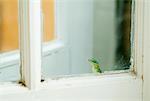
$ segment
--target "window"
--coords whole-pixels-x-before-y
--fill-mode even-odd
[[[56,0],[56,8],[55,10],[56,16],[53,18],[56,19],[56,33],[58,36],[48,40],[50,41],[51,51],[46,54],[44,58],[50,57],[46,64],[42,56],[41,47],[42,35],[41,37],[43,23],[41,17],[41,4],[40,0],[33,0],[25,1],[19,0],[20,30],[20,34],[21,66],[21,70],[22,74],[21,79],[22,83],[26,86],[15,85],[11,85],[7,84],[1,85],[0,83],[0,96],[2,91],[4,93],[13,93],[13,95],[6,95],[1,97],[5,98],[9,97],[15,99],[25,97],[24,100],[28,100],[30,99],[37,100],[42,100],[50,94],[53,94],[49,98],[54,98],[59,97],[66,98],[67,94],[72,94],[69,92],[75,92],[68,97],[86,97],[102,99],[103,98],[107,100],[114,99],[114,100],[131,99],[136,101],[142,99],[142,81],[140,77],[142,76],[141,68],[143,51],[141,51],[141,47],[143,47],[143,34],[141,34],[143,31],[142,24],[144,18],[141,16],[143,11],[143,6],[145,3],[141,4],[138,2],[133,0],[132,7],[132,12],[135,8],[134,16],[129,15],[128,24],[130,21],[131,26],[130,29],[126,28],[124,29],[124,25],[117,21],[114,23],[117,23],[116,29],[119,29],[119,24],[123,27],[123,30],[128,30],[127,31],[128,35],[134,35],[136,37],[130,36],[130,39],[134,38],[133,42],[129,42],[131,47],[133,43],[134,50],[133,54],[128,54],[129,57],[135,56],[133,58],[134,65],[137,70],[137,76],[132,76],[127,73],[116,74],[112,75],[89,75],[92,73],[90,66],[87,61],[92,55],[88,53],[88,52],[93,53],[91,48],[94,37],[92,35],[93,31],[94,31],[92,26],[96,23],[100,24],[98,20],[94,21],[93,12],[94,8],[90,0],[87,2],[83,0],[82,2],[78,1],[66,1]],[[123,15],[114,14],[121,11],[115,9],[120,8],[120,6],[114,6],[116,4],[123,4],[123,2],[119,2],[115,3],[113,1],[98,1],[93,4],[96,5],[101,5],[97,2],[106,2],[106,4],[101,7],[108,8],[113,6],[110,4],[114,4],[112,9],[105,9],[108,10],[114,10],[115,13],[111,12],[108,14],[112,15],[106,17],[112,17],[112,19],[119,18]],[[75,78],[71,77],[71,79],[68,78],[64,79],[48,79],[48,82],[41,82],[41,70],[43,75],[49,77],[61,75],[80,74],[90,73],[82,77],[78,76]],[[69,68],[69,66],[72,66],[72,63],[78,65],[77,68]],[[54,63],[54,66],[50,66],[46,72],[47,64]],[[58,88],[63,88],[64,94],[62,95],[58,92],[63,90]],[[29,88],[34,91],[31,92],[23,88]],[[53,45],[52,39],[58,39]],[[131,24],[131,17],[135,18],[132,21],[133,23]],[[128,33],[129,32],[133,29],[133,34]],[[24,93],[18,93],[18,91],[25,91]],[[84,63],[89,66],[89,68],[83,65]],[[108,26],[111,26],[112,22],[109,22]],[[82,55],[88,54],[89,56],[85,57]],[[122,68],[123,67],[121,64],[121,69],[129,69],[127,68]],[[58,70],[49,69],[54,67]],[[108,19],[108,21],[115,21],[115,20]],[[113,66],[109,66],[111,71]],[[69,63],[70,64],[60,65],[65,63]],[[107,29],[103,31],[111,31]],[[102,65],[103,61],[99,63]],[[127,3],[126,6],[131,4]],[[102,41],[101,39],[96,41]],[[89,41],[89,44],[85,43]],[[67,69],[70,72],[66,72]],[[60,73],[57,71],[63,71]],[[100,88],[102,90],[96,90]],[[84,61],[79,62],[83,59]],[[108,4],[107,2],[112,2]],[[79,35],[78,33],[83,33]],[[111,39],[107,41],[112,41]],[[29,95],[32,93],[34,95]],[[119,30],[115,31],[120,32]],[[130,49],[131,53],[132,48]],[[59,57],[65,58],[63,59]],[[55,65],[58,64],[57,67]],[[28,95],[28,97],[24,96]],[[78,47],[83,46],[85,47]],[[134,26],[134,28],[131,27]],[[71,35],[72,33],[73,37]],[[84,70],[87,69],[87,71]]]
[[[19,44],[18,40],[19,36],[18,38],[19,29],[18,22],[19,24],[18,20],[19,22],[18,17],[18,1],[16,0],[2,0],[0,1],[1,13],[1,23],[0,28],[1,26],[0,31],[1,31],[0,34],[1,32],[0,37],[0,52],[3,52],[15,50],[19,48]]]
[[[1,7],[0,16],[0,38],[0,82],[3,81],[19,81],[20,77],[20,64],[19,60],[20,56],[19,51],[19,35],[20,37],[19,33],[22,31],[21,28],[20,24],[22,24],[24,23],[19,21],[20,18],[19,18],[22,13],[20,9],[18,4],[19,4],[18,0],[0,0],[0,9]],[[47,47],[45,44],[52,40],[56,37],[54,33],[55,33],[54,27],[54,15],[53,0],[49,1],[50,0],[43,0],[43,18],[46,20],[43,20],[43,26],[50,26],[50,28],[46,27],[44,27],[43,32],[43,44]],[[43,48],[45,49],[43,53],[45,54],[47,52],[47,48]],[[19,9],[21,13],[19,15]],[[50,13],[46,13],[50,11]],[[52,14],[53,16],[51,16]],[[49,6],[50,5],[52,6]]]
[[[90,63],[87,59],[95,58],[99,62],[101,71],[103,72],[107,71],[120,70],[129,70],[131,63],[130,61],[131,57],[131,44],[130,40],[131,32],[131,10],[132,0],[119,1],[121,0],[113,1],[85,1],[81,3],[80,1],[72,2],[62,2],[51,0],[42,0],[42,14],[43,18],[42,22],[43,30],[42,28],[43,36],[43,41],[47,42],[48,45],[43,44],[43,50],[46,48],[48,52],[45,56],[45,52],[43,52],[42,63],[42,75],[48,77],[56,76],[61,75],[66,75],[79,74],[92,73],[92,69]],[[50,50],[46,45],[50,46]],[[15,36],[18,36],[17,32]],[[108,28],[109,30],[105,29]],[[18,41],[17,39],[14,40]],[[14,45],[9,45],[12,46]]]
[[[18,4],[18,0],[0,0],[0,82],[7,81],[16,81],[20,80],[20,66],[19,59],[18,55],[12,55],[20,52],[18,52],[19,48],[19,16],[18,11],[19,13]],[[18,59],[12,62],[13,58]],[[9,63],[6,63],[7,62]]]
[[[92,68],[91,64],[89,60],[93,58],[99,62],[101,71],[103,72],[121,70],[129,70],[131,65],[131,60],[130,62],[131,56],[131,34],[133,34],[131,28],[131,20],[132,4],[132,0],[109,0],[103,1],[105,0],[82,1],[55,1],[55,2],[51,0],[46,2],[45,0],[42,1],[46,3],[46,5],[43,5],[43,13],[46,15],[51,15],[51,17],[44,18],[44,22],[48,22],[51,18],[53,24],[55,20],[57,34],[61,34],[63,38],[59,40],[64,44],[64,48],[54,50],[54,51],[44,57],[42,63],[42,75],[47,77],[51,77],[63,75],[68,75],[81,74],[92,73]],[[48,24],[44,26],[44,29],[55,29]],[[48,7],[46,13],[45,9],[47,5]],[[52,32],[47,32],[50,36]],[[55,10],[55,15],[53,14]],[[53,12],[50,11],[53,10]]]
[[[42,0],[42,4],[43,18],[43,30],[44,36],[43,34],[44,38],[44,41],[48,41],[52,40],[56,37],[55,34],[55,21],[54,14],[55,16],[54,4],[54,0]]]

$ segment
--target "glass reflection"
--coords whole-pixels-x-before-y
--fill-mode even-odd
[[[64,47],[59,49],[59,48],[51,52],[45,56],[43,56],[43,61],[42,65],[43,75],[47,76],[68,75],[76,74],[93,73],[92,66],[96,66],[96,63],[100,65],[100,69],[103,73],[105,71],[120,70],[124,70],[129,69],[130,65],[131,49],[130,35],[131,29],[131,10],[132,0],[71,0],[65,1],[55,0],[52,4],[56,6],[55,10],[55,14],[51,15],[55,17],[56,36],[60,37],[55,39],[60,41],[59,42],[64,44]],[[54,43],[49,41],[52,45]],[[51,26],[46,26],[49,27]]]
[[[20,73],[19,52],[19,25],[18,8],[18,0],[0,0],[0,82],[2,82],[19,81],[20,77]]]

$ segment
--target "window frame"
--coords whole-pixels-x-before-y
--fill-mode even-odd
[[[43,83],[40,82],[41,76],[41,42],[41,32],[42,34],[41,27],[41,22],[42,24],[41,17],[41,0],[31,0],[27,1],[19,0],[20,10],[19,14],[20,12],[21,29],[20,33],[21,51],[22,68],[22,72],[23,76],[22,79],[25,84],[26,84],[26,88],[23,87],[17,84],[12,83],[11,86],[8,84],[0,85],[0,90],[4,90],[8,91],[6,93],[10,90],[12,94],[14,90],[19,89],[16,91],[28,91],[27,89],[33,90],[37,90],[47,88],[51,88],[55,87],[56,88],[60,86],[61,84],[61,87],[65,87],[69,84],[74,85],[82,85],[84,81],[85,82],[88,82],[88,85],[93,84],[94,80],[98,83],[111,79],[112,81],[116,81],[128,79],[132,81],[136,79],[135,78],[141,82],[143,75],[143,53],[144,53],[142,48],[140,48],[144,46],[144,35],[140,33],[145,33],[143,29],[144,23],[144,17],[142,16],[144,13],[144,1],[146,2],[146,0],[141,1],[142,0],[133,0],[135,3],[134,27],[134,46],[133,55],[134,59],[133,63],[134,63],[133,67],[131,70],[131,72],[118,74],[116,73],[112,75],[112,74],[101,75],[97,76],[86,76],[88,75],[75,77],[66,78],[58,80],[59,82],[49,79],[47,82]],[[99,79],[100,76],[103,79]],[[33,47],[31,49],[31,46],[35,46]],[[38,56],[34,55],[38,54]],[[35,41],[32,40],[35,39]],[[62,45],[65,46],[65,44]]]
[[[55,26],[54,24],[55,28],[54,26],[55,30],[54,28],[55,33],[54,33],[56,37],[54,40],[46,42],[43,42],[42,45],[43,46],[42,49],[42,57],[44,57],[48,55],[52,54],[64,48],[64,42],[61,35],[58,33],[57,32],[57,24],[56,26],[57,20],[57,16],[55,19]],[[0,69],[4,67],[5,65],[5,67],[19,64],[20,54],[18,48],[17,50],[7,51],[9,52],[4,52],[0,54],[0,59],[3,58],[2,62],[1,60],[0,63]],[[20,3],[19,2],[22,0],[18,0],[18,7],[19,11],[19,13],[22,13],[21,9],[20,11],[21,8],[24,9],[21,7],[19,5]],[[44,24],[43,21],[43,14],[41,10],[41,19],[42,25]],[[57,7],[56,2],[54,6],[55,8],[54,14],[55,16],[57,15],[56,12],[56,5]],[[20,19],[21,15],[18,14],[18,18]],[[42,33],[43,31],[43,26],[42,28]],[[19,28],[21,26],[20,24]]]
[[[134,64],[133,65],[132,64],[133,68],[131,66],[131,70],[130,73],[136,74],[142,76],[140,71],[143,71],[141,70],[142,64],[138,64],[141,63],[142,63],[142,52],[141,48],[138,47],[140,47],[144,44],[140,42],[142,39],[139,39],[144,37],[140,34],[138,33],[142,33],[143,29],[142,24],[139,25],[138,23],[142,23],[143,22],[143,18],[140,16],[143,12],[142,13],[143,9],[143,5],[141,5],[141,1],[136,1],[138,2],[134,1],[134,0],[132,1],[135,2],[135,14],[134,16],[135,18],[131,20],[134,20],[135,24],[133,25],[136,25],[131,27],[135,27],[131,29],[133,30],[134,29],[133,33],[134,35],[134,40],[133,38],[134,42],[133,47],[134,47],[133,56],[132,58],[134,58],[133,60]],[[27,39],[25,40],[31,40],[33,38],[37,38],[38,42],[37,42],[33,44],[32,42],[28,43],[29,45],[36,46],[41,50],[41,44],[37,43],[40,42],[41,42],[41,33],[38,32],[43,32],[39,30],[40,31],[34,30],[30,30],[36,28],[38,26],[40,28],[42,28],[41,13],[41,1],[39,0],[35,0],[37,1],[31,1],[29,5],[30,5],[29,8],[30,8],[29,13],[30,15],[29,22],[31,22],[30,25],[30,27],[33,27],[28,29],[31,31],[35,31],[32,33],[39,33],[38,35],[36,34],[37,35],[33,35],[32,36],[30,31],[28,36],[26,36]],[[33,72],[33,75],[30,76],[33,76],[33,78],[36,78],[37,75],[34,74],[35,71],[37,72],[38,76],[39,81],[40,79],[41,67],[40,63],[38,66],[39,66],[37,70],[37,66],[36,68],[31,66],[30,68],[28,67],[29,71],[31,68],[34,69],[29,72],[32,74]],[[33,53],[36,54],[34,53],[38,54],[41,54],[40,50],[39,53],[36,51],[34,50],[38,50],[33,48],[28,49],[28,51],[34,51]],[[37,82],[38,80],[31,80],[30,82],[34,82],[34,84],[38,86],[37,89],[39,86],[40,82],[41,81]],[[27,65],[28,64],[32,64],[35,65],[38,63],[35,61],[28,61]],[[30,55],[34,55],[32,54],[27,54],[28,56],[28,59],[26,60],[30,60],[29,56],[30,57],[33,57]],[[38,23],[37,21],[33,22],[35,21],[30,21],[30,19],[35,20],[37,17],[38,19]],[[33,84],[31,83],[31,85],[27,84],[27,88],[28,87],[32,89],[30,86]],[[38,59],[37,60],[37,61],[41,62],[41,58],[40,58]],[[136,57],[138,54],[138,57],[141,57],[140,59],[137,59]],[[23,51],[27,51],[26,47],[24,50],[23,48]],[[33,14],[34,11],[34,14],[38,14],[36,16],[31,14]],[[28,72],[25,72],[25,74],[28,74]],[[29,82],[28,80],[29,80],[28,78],[27,81],[25,82]],[[24,42],[22,42],[25,44],[28,44]],[[24,60],[25,60],[25,58],[21,59]],[[22,36],[25,37],[25,36],[26,35]],[[137,33],[139,34],[134,34]],[[22,66],[25,67],[27,66]],[[33,58],[35,58],[34,56]],[[34,7],[36,8],[33,8]],[[33,13],[30,13],[31,12]],[[82,79],[82,76],[81,77]]]

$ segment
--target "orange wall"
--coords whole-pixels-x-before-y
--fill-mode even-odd
[[[19,43],[18,41],[19,39],[18,34],[19,36],[18,22],[18,0],[0,0],[0,52],[4,52],[17,49],[19,48]],[[54,0],[42,0],[42,6],[44,17],[44,36],[43,38],[44,42],[48,41],[53,40],[55,36],[54,35]]]
[[[9,51],[9,50],[13,50],[17,49],[19,45],[18,44],[18,0],[0,0],[0,52]]]
[[[54,17],[54,0],[42,0],[43,15],[44,19],[44,38],[43,36],[44,40],[45,41],[49,41],[54,39],[55,38],[54,23],[55,23],[54,20],[55,20]]]

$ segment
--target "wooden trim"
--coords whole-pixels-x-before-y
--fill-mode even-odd
[[[24,25],[21,31],[21,40],[20,38],[21,46],[21,52],[22,76],[22,83],[23,83],[29,88],[32,90],[35,90],[39,88],[41,79],[41,44],[42,40],[41,39],[41,4],[40,0],[31,0],[27,1],[21,1],[22,5],[23,15],[20,17],[22,17],[23,25]]]
[[[133,63],[133,68],[132,68],[134,73],[138,76],[140,77],[142,76],[143,68],[143,62],[142,64],[143,60],[143,39],[144,41],[143,36],[143,27],[144,27],[143,23],[143,19],[144,19],[142,15],[143,15],[144,10],[143,7],[144,7],[143,5],[143,1],[139,0],[135,0],[135,12],[133,16],[134,16],[134,32],[133,30],[134,35],[133,42],[134,40],[133,49],[133,55],[132,53],[133,57],[133,59],[134,65]]]
[[[141,88],[141,81],[140,79],[136,79],[136,77],[131,76],[127,73],[122,73],[124,74],[107,75],[103,75],[97,76],[93,75],[93,76],[86,75],[82,77],[74,77],[59,79],[52,80],[50,79],[46,82],[42,83],[37,92],[32,92],[29,90],[19,85],[15,84],[0,85],[0,92],[1,97],[0,98],[3,97],[3,98],[8,96],[12,95],[13,98],[18,98],[18,94],[23,94],[22,97],[26,96],[24,95],[29,95],[27,99],[31,96],[35,95],[39,98],[40,97],[35,94],[47,95],[43,97],[47,97],[49,96],[53,98],[59,98],[57,97],[61,95],[60,94],[59,92],[64,92],[62,96],[62,98],[66,98],[65,93],[70,93],[66,90],[73,91],[76,89],[79,94],[81,89],[81,91],[85,91],[92,90],[89,88],[91,88],[95,91],[94,95],[95,93],[99,99],[97,100],[102,100],[101,96],[102,97],[106,97],[105,100],[108,98],[109,99],[111,99],[111,101],[115,101],[119,99],[120,98],[129,98],[124,100],[125,101],[141,101],[141,95],[138,93],[141,92],[140,86]],[[87,99],[87,97],[87,92],[83,92],[81,96],[86,96]],[[82,88],[86,88],[88,90],[82,90]],[[108,96],[108,91],[111,91]],[[50,94],[54,95],[55,96],[48,95]],[[97,90],[97,86],[98,88],[100,90]],[[122,93],[120,94],[119,92],[121,91]],[[120,95],[116,96],[114,96],[118,94]],[[89,96],[93,97],[92,96],[92,95],[88,95]],[[36,101],[37,99],[33,100]],[[108,88],[109,86],[109,90]],[[95,95],[94,97],[96,97]],[[115,98],[117,99],[114,99]]]
[[[148,0],[143,0],[143,10],[144,8],[143,12],[144,11],[142,16],[143,18],[143,46],[144,44],[143,49],[143,62],[142,60],[143,66],[143,76],[142,74],[143,82],[143,101],[149,101],[150,99],[150,1]]]

